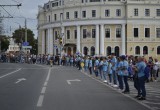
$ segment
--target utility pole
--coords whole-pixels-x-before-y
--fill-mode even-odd
[[[25,42],[27,42],[27,21],[25,17]]]

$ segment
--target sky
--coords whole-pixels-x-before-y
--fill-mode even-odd
[[[2,7],[0,6],[0,10],[1,16],[3,16],[7,17],[11,15],[12,16],[14,17],[12,18],[4,18],[3,20],[4,34],[8,36],[12,36],[12,34],[15,30],[19,28],[19,25],[24,28],[25,24],[25,17],[27,20],[27,28],[31,29],[34,32],[35,36],[33,37],[37,38],[37,21],[36,17],[37,19],[38,9],[38,5],[39,5],[43,6],[45,2],[46,3],[50,0],[0,0],[0,5],[15,5],[22,3],[22,6],[19,7],[15,6],[9,7],[11,6],[7,7]]]

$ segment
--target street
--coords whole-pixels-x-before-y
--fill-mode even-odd
[[[97,78],[93,76],[88,75],[88,74],[78,70],[74,67],[64,66],[56,66],[50,67],[46,65],[30,64],[24,64],[0,63],[0,110],[106,110],[160,110],[160,102],[159,104],[160,96],[160,82],[147,83],[146,87],[147,91],[147,100],[143,101],[139,101],[134,98],[137,94],[137,93],[133,86],[133,82],[129,82],[130,86],[131,94],[123,94],[116,89],[104,83]]]

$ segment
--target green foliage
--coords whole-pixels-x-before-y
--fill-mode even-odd
[[[28,29],[27,30],[27,42],[29,42],[29,45],[32,46],[31,53],[32,54],[37,54],[37,41],[34,37],[34,34],[32,30]],[[26,29],[23,28],[15,30],[12,37],[14,38],[16,43],[20,43],[25,42],[25,30]]]
[[[9,45],[9,41],[7,36],[0,36],[1,42],[1,49],[2,51],[6,51],[8,49]]]

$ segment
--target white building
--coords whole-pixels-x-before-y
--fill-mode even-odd
[[[118,56],[122,54],[135,55],[142,55],[149,56],[160,57],[160,0],[53,0],[45,3],[43,7],[39,6],[39,10],[37,18],[38,20],[38,54],[56,54],[60,53],[60,45],[58,39],[59,37],[63,37],[63,47],[64,51],[68,54],[73,54],[77,52],[80,52],[86,55],[111,55],[109,54],[114,53]]]
[[[9,43],[10,41],[10,44],[7,50],[7,53],[15,53],[20,51],[20,49],[19,45],[16,44],[13,38],[10,38]]]

